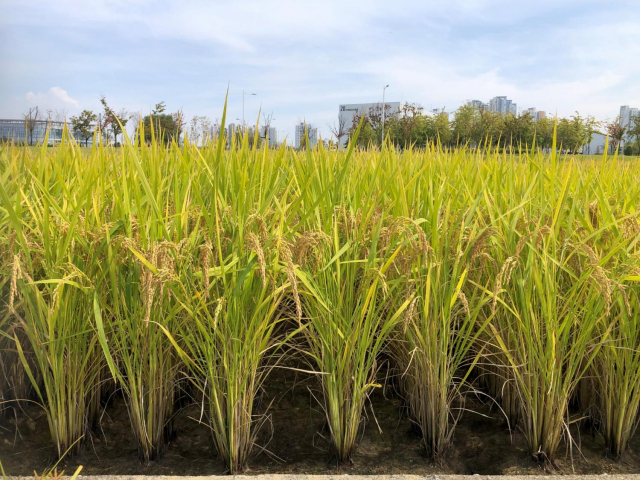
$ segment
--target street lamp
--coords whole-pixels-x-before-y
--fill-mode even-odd
[[[385,114],[386,110],[385,99],[385,90],[390,86],[386,84],[383,88],[383,92],[382,113],[382,146],[384,143],[384,138],[385,140],[384,134]]]
[[[251,95],[255,96],[257,94],[255,93],[245,93],[244,89],[243,92],[243,112],[242,119],[243,129],[245,125],[245,96],[247,95]]]

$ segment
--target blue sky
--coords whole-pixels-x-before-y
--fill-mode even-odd
[[[468,99],[487,100],[496,95],[508,95],[522,108],[532,107],[565,116],[578,112],[602,120],[615,118],[622,103],[640,107],[640,1],[540,0],[534,2],[492,0],[290,1],[27,0],[0,0],[0,118],[15,118],[34,105],[75,114],[84,109],[100,110],[99,95],[105,95],[114,108],[147,113],[154,104],[163,100],[171,111],[182,108],[186,116],[205,115],[213,119],[220,118],[226,90],[229,84],[229,120],[242,117],[242,89],[258,94],[246,98],[246,121],[256,120],[259,108],[274,115],[273,125],[291,137],[295,122],[303,119],[318,126],[323,137],[329,136],[328,124],[337,120],[338,104],[381,101],[382,85],[389,84],[386,101],[415,101],[427,109],[441,107],[454,110]]]

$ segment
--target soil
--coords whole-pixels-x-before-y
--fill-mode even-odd
[[[262,405],[272,404],[261,431],[246,474],[300,473],[305,474],[538,474],[546,473],[617,474],[640,473],[640,438],[634,439],[627,454],[620,461],[607,458],[602,438],[587,427],[572,426],[571,434],[575,438],[571,454],[568,448],[557,461],[558,471],[548,472],[528,456],[523,436],[516,430],[510,432],[499,410],[475,397],[467,399],[464,414],[455,432],[453,444],[448,453],[436,463],[425,457],[416,429],[406,415],[402,400],[389,386],[376,390],[367,406],[357,450],[351,463],[339,465],[332,458],[324,415],[316,399],[321,398],[316,380],[288,370],[275,370],[268,379],[262,397]],[[83,465],[83,474],[212,475],[225,473],[224,466],[215,453],[208,428],[191,419],[199,416],[199,406],[189,405],[181,409],[175,419],[175,434],[160,459],[145,465],[140,462],[135,441],[130,433],[129,420],[123,398],[115,395],[104,409],[100,426],[92,431],[80,454],[59,464],[58,470],[74,471],[78,465]],[[29,475],[53,466],[56,460],[49,436],[45,415],[38,406],[26,403],[0,419],[0,458],[7,475]]]

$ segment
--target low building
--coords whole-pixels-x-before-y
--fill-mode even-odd
[[[608,136],[600,132],[595,132],[592,136],[591,141],[582,148],[582,153],[586,155],[599,155],[604,153],[607,137]]]
[[[382,102],[377,102],[375,103],[345,104],[339,105],[339,128],[346,133],[353,127],[354,121],[357,117],[361,117],[365,114],[376,113],[382,113]],[[385,102],[385,115],[395,115],[401,110],[401,102]],[[345,146],[348,141],[348,135],[344,135],[340,140],[341,148]]]
[[[2,119],[0,122],[0,142],[5,142],[12,141],[16,143],[25,143],[31,145],[41,145],[46,140],[49,145],[55,145],[61,141],[63,132],[66,122],[54,121],[38,120],[34,122],[32,132],[28,129],[24,119]],[[84,142],[84,139],[79,132],[70,132],[78,142]],[[71,130],[70,124],[67,124],[67,128]]]

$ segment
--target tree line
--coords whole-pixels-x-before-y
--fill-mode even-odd
[[[424,115],[422,107],[416,104],[405,104],[397,111],[391,111],[387,104],[384,118],[384,135],[391,144],[399,148],[404,148],[410,145],[423,146],[430,142],[452,147],[466,145],[471,147],[524,148],[535,143],[538,148],[551,149],[556,119],[548,117],[537,119],[527,112],[517,115],[511,113],[505,114],[481,110],[469,105],[460,106],[450,121],[448,114]],[[569,153],[576,153],[592,141],[594,134],[603,130],[609,135],[609,146],[613,152],[626,137],[633,140],[626,142],[624,154],[640,153],[640,117],[634,117],[628,129],[622,126],[619,117],[610,122],[597,122],[593,116],[582,117],[577,111],[572,117],[557,119],[556,146]],[[334,136],[340,141],[340,137],[348,136],[349,141],[356,141],[356,145],[363,148],[373,146],[380,147],[383,133],[383,109],[379,106],[372,108],[362,116],[355,115],[352,126],[338,125],[331,129]],[[362,118],[363,124],[360,135],[355,140],[355,131]]]
[[[127,124],[134,126],[132,137],[137,138],[140,122],[144,125],[144,141],[151,141],[152,136],[166,144],[170,143],[174,139],[180,140],[186,131],[192,142],[197,143],[209,136],[212,128],[212,124],[208,117],[195,115],[188,123],[181,110],[173,112],[167,112],[166,103],[162,102],[157,103],[149,115],[144,116],[136,112],[130,112],[123,108],[117,111],[109,105],[105,96],[101,96],[100,101],[103,111],[96,112],[87,109],[68,119],[72,131],[81,138],[84,145],[88,146],[97,131],[99,137],[99,141],[108,144],[119,146],[122,141],[122,136]],[[66,112],[48,110],[45,118],[40,109],[36,106],[28,110],[23,116],[23,121],[27,133],[26,144],[34,145],[34,132],[40,122],[59,121],[67,121]]]

